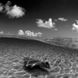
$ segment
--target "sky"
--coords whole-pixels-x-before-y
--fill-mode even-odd
[[[14,18],[9,18],[9,14],[8,16],[6,13],[2,12],[0,12],[0,30],[5,32],[6,33],[12,33],[16,34],[18,31],[18,30],[22,29],[24,31],[29,30],[35,32],[35,33],[40,32],[42,33],[42,38],[46,38],[59,37],[71,37],[76,38],[74,37],[78,38],[78,26],[77,28],[78,24],[77,22],[78,18],[78,0],[18,0],[18,2],[17,2],[14,0],[11,2],[11,6],[16,5],[17,5],[24,8],[24,10],[25,14],[21,17],[17,18],[13,17]],[[42,22],[43,23],[47,22],[46,21],[48,22],[50,18],[52,19],[51,22],[52,22],[52,26],[50,26],[49,25],[48,23],[47,23],[43,25],[44,24],[41,24],[38,22],[41,18]],[[0,0],[0,3],[3,3],[5,5],[7,2],[7,0],[6,1],[2,1]],[[50,27],[45,27],[43,26],[46,25],[46,26],[48,25]]]

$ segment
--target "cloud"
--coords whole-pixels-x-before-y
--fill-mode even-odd
[[[25,14],[23,8],[16,5],[14,5],[14,6],[10,8],[9,6],[6,6],[6,14],[13,18],[16,17],[17,18],[21,17]]]
[[[78,24],[74,23],[73,23],[72,27],[73,25],[72,30],[74,30],[78,32]]]
[[[0,35],[4,34],[4,31],[0,31]]]
[[[75,20],[77,24],[78,24],[78,20]]]
[[[58,18],[57,20],[65,22],[65,21],[69,21],[63,17],[62,18]]]
[[[42,37],[42,33],[40,32],[35,32],[28,30],[24,31],[21,29],[19,30],[18,31],[18,35],[23,36],[36,37]]]
[[[33,37],[41,37],[42,35],[42,33],[40,32],[36,32],[36,33],[32,31],[28,30],[26,30],[25,33],[26,36]]]
[[[49,20],[44,22],[42,19],[37,19],[37,23],[36,21],[38,27],[49,28],[47,29],[55,28],[54,24],[55,25],[54,21],[53,23],[51,18],[49,18]]]
[[[1,2],[0,4],[0,12],[2,12],[4,7]]]
[[[21,29],[19,30],[18,31],[18,35],[24,35],[24,31]]]
[[[17,18],[21,17],[25,15],[25,9],[21,7],[16,5],[12,6],[10,6],[11,4],[11,2],[9,1],[4,5],[3,6],[1,2],[0,5],[0,12],[2,12],[9,16],[11,18]]]

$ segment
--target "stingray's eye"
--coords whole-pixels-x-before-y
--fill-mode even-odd
[[[40,66],[44,68],[50,69],[50,65],[49,62],[41,62]]]
[[[28,57],[24,57],[23,60],[24,64],[27,65],[29,60],[29,58]]]
[[[28,62],[28,65],[35,66],[36,64],[40,64],[40,61],[38,60],[33,60],[35,59],[31,60]]]

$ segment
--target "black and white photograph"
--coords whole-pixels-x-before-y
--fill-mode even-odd
[[[78,78],[78,0],[11,0],[0,0],[0,78]]]

